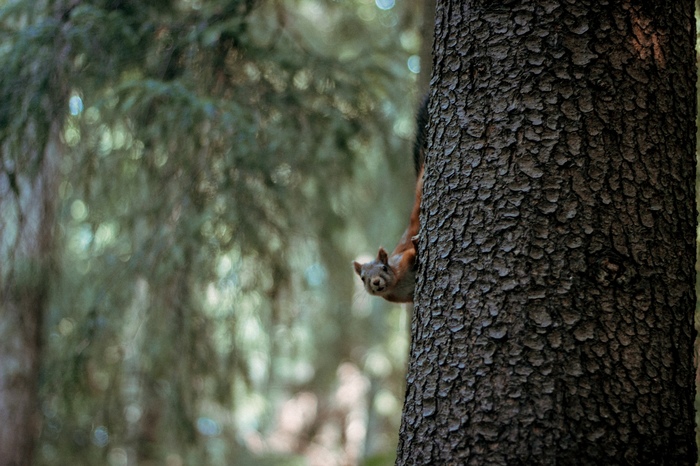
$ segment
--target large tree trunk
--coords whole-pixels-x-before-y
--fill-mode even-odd
[[[396,464],[695,464],[692,358],[695,242],[695,21],[692,1],[522,1],[495,2],[438,0],[430,125],[421,226],[420,263],[407,391]]]
[[[429,87],[432,70],[432,62],[435,16],[436,0],[422,0],[422,21],[420,31],[422,39],[420,54],[421,71],[418,77],[418,87],[421,96],[425,95]]]

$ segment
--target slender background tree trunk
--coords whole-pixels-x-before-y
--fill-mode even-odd
[[[559,1],[463,2],[438,0],[430,127],[421,226],[420,265],[407,391],[396,464],[695,464],[692,347],[693,338],[695,234],[695,26],[693,2],[569,2]]]
[[[0,148],[0,213],[3,217],[0,221],[0,420],[0,466],[30,465],[33,461],[35,444],[41,429],[41,421],[38,391],[40,371],[43,323],[51,285],[57,277],[56,226],[60,160],[63,148],[61,137],[70,88],[65,85],[66,70],[69,66],[69,48],[61,34],[66,10],[63,1],[37,2],[35,12],[51,7],[55,19],[36,26],[37,36],[46,40],[37,49],[36,55],[23,57],[27,67],[13,68],[7,71],[13,80],[18,78],[12,73],[19,73],[22,84],[41,92],[24,99],[19,88],[15,95],[3,94],[3,102],[12,108],[13,122],[8,121]],[[38,65],[40,57],[51,57],[49,61]],[[27,16],[26,21],[35,21]]]
[[[0,301],[2,305],[0,320],[0,420],[0,465],[32,465],[34,444],[39,433],[38,378],[40,359],[42,321],[48,296],[51,271],[54,267],[54,232],[59,151],[59,124],[52,124],[49,131],[48,142],[39,154],[24,154],[27,159],[33,160],[38,167],[35,176],[18,175],[12,182],[6,181],[2,187],[4,194],[0,204],[8,222],[0,228],[3,262],[1,273],[4,282],[0,288]]]

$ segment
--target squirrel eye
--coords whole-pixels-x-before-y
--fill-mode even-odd
[[[383,268],[383,270],[385,273],[388,272],[388,269],[386,265],[384,265]]]
[[[361,276],[361,279],[364,283],[365,281],[366,280],[364,276]]]

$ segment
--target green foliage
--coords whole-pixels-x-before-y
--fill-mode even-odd
[[[243,453],[263,464],[299,464],[293,457],[275,459],[275,452],[310,456],[323,431],[343,432],[323,446],[337,458],[352,449],[344,444],[346,416],[368,416],[382,420],[368,424],[366,436],[387,439],[355,454],[379,457],[394,450],[407,348],[406,318],[399,309],[377,315],[369,306],[387,307],[355,292],[350,262],[359,252],[373,253],[380,242],[389,247],[399,235],[412,198],[411,147],[414,78],[404,63],[416,52],[417,14],[404,4],[384,12],[368,1],[337,2],[309,0],[249,1],[101,1],[9,2],[1,8],[0,138],[3,176],[32,179],[41,160],[26,160],[27,145],[45,146],[52,124],[62,128],[63,155],[60,162],[57,269],[52,278],[51,306],[45,318],[45,353],[41,381],[43,425],[37,464],[124,464],[133,460],[175,464],[230,464]],[[284,407],[297,402],[311,413],[294,440],[274,444],[284,428]],[[371,386],[354,404],[337,405],[343,387]]]

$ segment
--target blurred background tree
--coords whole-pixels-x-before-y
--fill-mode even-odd
[[[408,335],[405,310],[367,297],[357,287],[350,264],[359,253],[373,254],[380,243],[390,248],[399,236],[412,201],[413,179],[410,150],[422,47],[423,2],[299,0],[258,1],[20,0],[1,2],[0,91],[0,267],[2,309],[0,410],[9,415],[4,433],[15,431],[24,442],[13,450],[13,464],[129,465],[134,464],[393,464],[402,396]]]

